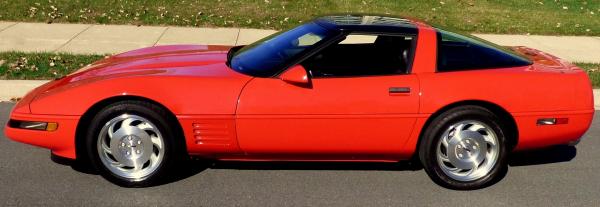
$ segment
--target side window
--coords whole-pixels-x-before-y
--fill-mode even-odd
[[[308,59],[301,63],[304,67],[312,73],[313,77],[337,77],[360,76],[385,75],[398,74],[406,74],[412,62],[413,46],[414,37],[410,36],[382,35],[354,34],[350,34],[337,44],[330,45]]]
[[[479,69],[499,68],[523,66],[532,64],[531,62],[525,58],[515,54],[491,43],[485,43],[475,39],[442,30],[438,30],[438,41],[437,70],[439,72],[444,72]]]

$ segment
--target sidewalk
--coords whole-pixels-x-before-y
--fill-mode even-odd
[[[112,54],[155,45],[182,44],[241,45],[248,44],[276,32],[272,30],[244,29],[236,28],[203,28],[181,27],[136,26],[126,25],[99,25],[65,24],[24,23],[6,22],[0,22],[0,51],[17,51],[34,52],[38,51],[55,52],[65,52],[77,54]]]
[[[20,51],[33,52],[37,51],[64,52],[79,54],[112,54],[155,45],[182,44],[242,45],[251,43],[275,32],[274,30],[245,29],[235,28],[208,28],[144,26],[118,25],[54,24],[32,23],[0,22],[0,51]],[[600,37],[560,36],[514,35],[502,35],[476,34],[476,36],[501,45],[512,46],[526,46],[542,50],[570,61],[577,62],[600,63]]]

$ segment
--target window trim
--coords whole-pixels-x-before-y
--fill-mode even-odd
[[[383,74],[371,75],[355,75],[341,76],[319,77],[313,77],[311,71],[307,71],[308,75],[313,79],[347,78],[366,77],[389,76],[408,75],[412,74],[412,71],[417,48],[418,32],[417,34],[403,33],[377,32],[353,31],[347,31],[341,33],[330,40],[324,42],[320,45],[307,53],[301,57],[294,61],[290,61],[291,64],[288,64],[281,72],[276,74],[274,77],[279,77],[283,73],[293,66],[301,63],[307,59],[315,55],[319,52],[328,47],[338,43],[344,40],[346,36],[351,35],[370,35],[377,36],[381,35],[388,36],[393,36],[412,37],[411,46],[412,49],[408,55],[409,60],[406,67],[406,73]]]

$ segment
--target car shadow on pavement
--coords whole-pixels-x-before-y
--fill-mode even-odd
[[[419,161],[403,161],[396,163],[382,163],[360,162],[290,162],[280,161],[258,162],[224,161],[216,161],[208,168],[217,169],[228,169],[251,170],[359,170],[388,171],[409,170],[414,171],[423,169]],[[578,150],[573,146],[554,146],[547,148],[513,153],[509,154],[508,162],[509,166],[513,167],[567,162],[575,158]]]
[[[408,170],[412,171],[421,170],[422,166],[417,162],[404,161],[393,163],[356,162],[322,162],[300,161],[267,161],[253,162],[231,161],[217,161],[209,168],[214,169],[226,169],[249,170],[317,170],[340,171],[348,170],[365,171],[403,171]]]
[[[175,165],[175,169],[173,169],[171,174],[152,186],[157,186],[175,182],[182,180],[195,175],[209,168],[212,163],[205,160],[193,159],[189,159]],[[89,164],[81,163],[74,160],[63,158],[57,156],[51,155],[51,160],[56,163],[61,165],[70,166],[74,170],[81,173],[96,175],[99,175],[98,171]]]
[[[533,165],[548,164],[553,163],[566,162],[570,161],[576,157],[577,153],[576,147],[572,146],[561,145],[537,150],[519,152],[513,153],[509,156],[509,160],[508,162],[511,167],[526,166]]]
[[[192,159],[178,165],[177,169],[173,170],[174,174],[164,180],[156,185],[161,185],[179,181],[198,174],[207,169],[225,169],[248,170],[316,170],[339,171],[418,171],[423,169],[422,165],[417,161],[402,161],[394,163],[351,162],[299,162],[277,161],[254,162],[232,161],[208,161],[200,159]],[[511,167],[567,162],[575,158],[578,150],[572,146],[555,146],[549,148],[527,151],[513,153],[509,155],[508,165]],[[88,165],[78,163],[72,160],[68,160],[52,156],[52,160],[59,164],[67,165],[78,172],[97,175],[97,171]],[[504,168],[494,183],[503,179],[507,172],[508,168]]]

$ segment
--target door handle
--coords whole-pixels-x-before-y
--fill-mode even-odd
[[[389,90],[389,94],[392,95],[406,95],[410,94],[411,90],[411,88],[409,87],[390,87]]]

